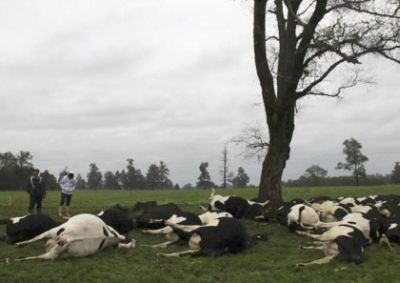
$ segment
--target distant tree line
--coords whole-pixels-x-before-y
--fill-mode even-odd
[[[166,163],[160,160],[159,164],[155,163],[151,164],[148,169],[146,175],[142,174],[140,169],[135,168],[134,163],[134,159],[128,157],[127,161],[127,165],[125,169],[114,171],[116,172],[107,171],[102,174],[98,167],[94,162],[89,165],[89,171],[87,175],[87,181],[79,175],[77,177],[77,189],[88,189],[127,190],[145,190],[176,189],[180,189],[179,184],[174,186],[173,182],[168,178],[170,173]]]
[[[306,169],[304,174],[297,179],[293,180],[289,179],[285,184],[285,186],[290,187],[299,187],[322,186],[351,186],[358,185],[354,175],[352,176],[333,176],[331,177],[327,176],[328,171],[324,169],[317,165],[313,165]],[[400,163],[396,162],[394,167],[391,173],[387,174],[377,174],[373,175],[363,174],[358,180],[358,184],[365,186],[381,185],[400,184]]]
[[[76,176],[77,182],[77,189],[82,190],[97,190],[101,189],[112,190],[151,190],[174,189],[181,189],[179,185],[172,182],[169,177],[170,171],[167,165],[164,161],[160,161],[149,166],[145,175],[134,164],[134,159],[128,157],[126,166],[123,170],[101,172],[98,166],[94,163],[89,163],[89,171],[85,178],[79,174]],[[15,154],[11,152],[0,153],[0,190],[26,190],[30,175],[34,166],[32,162],[33,156],[29,151],[21,151]],[[182,189],[208,189],[212,187],[219,187],[211,179],[208,169],[208,162],[202,162],[199,167],[200,173],[196,185],[186,184]],[[246,187],[249,181],[249,177],[241,166],[236,176],[232,173],[228,174],[225,180],[225,187]],[[46,190],[59,190],[58,180],[67,173],[68,168],[64,168],[57,177],[46,170],[39,168]]]
[[[343,153],[345,156],[345,162],[338,162],[336,169],[344,169],[352,172],[352,176],[342,176],[328,177],[328,171],[318,165],[313,165],[306,169],[304,174],[297,179],[293,180],[289,180],[284,184],[289,187],[321,186],[345,186],[362,185],[366,186],[371,185],[377,185],[400,184],[400,165],[397,161],[391,173],[385,175],[379,174],[371,175],[367,175],[364,163],[368,161],[368,157],[361,153],[362,146],[360,142],[353,138],[344,140],[343,145]]]
[[[0,153],[0,190],[26,190],[29,178],[32,172],[33,167],[33,163],[31,162],[33,158],[32,154],[28,151],[21,151],[13,155],[13,152],[8,152]],[[57,182],[57,178],[53,175],[47,170],[42,170],[41,175],[42,179],[47,190],[54,190],[58,188]]]

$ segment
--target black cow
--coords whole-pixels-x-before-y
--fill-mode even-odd
[[[7,219],[0,220],[0,224],[6,224],[6,234],[0,238],[6,242],[6,243],[13,244],[17,242],[28,240],[38,235],[59,225],[53,219],[48,216],[44,214],[29,214],[24,216]]]
[[[391,217],[386,219],[382,220],[381,228],[381,232],[386,235],[386,236],[390,242],[395,243],[400,243],[400,214],[396,214]]]
[[[157,202],[155,201],[150,201],[146,202],[136,202],[134,206],[132,208],[132,212],[135,213],[142,213],[151,207],[153,207],[157,206]]]
[[[180,208],[176,205],[172,203],[167,203],[169,204],[161,205],[151,206],[144,210],[144,212],[140,215],[138,217],[136,221],[137,227],[141,228],[156,229],[166,227],[162,220],[166,220],[173,215],[181,212]]]
[[[178,256],[188,254],[203,254],[213,256],[219,256],[225,253],[237,253],[255,244],[257,239],[261,239],[261,235],[250,237],[244,227],[240,223],[239,221],[233,218],[220,218],[207,225],[200,226],[192,225],[188,226],[177,224],[167,221],[166,224],[170,226],[175,230],[181,230],[182,232],[190,234],[189,242],[188,244],[190,249],[182,252],[172,253],[163,253],[158,255],[167,257]]]
[[[215,195],[215,191],[213,188],[210,198],[210,203],[208,209],[210,211],[228,212],[235,218],[239,219],[244,218],[253,220],[264,216],[266,208],[265,208],[269,201],[263,203],[259,203],[254,201],[247,200],[241,197],[235,196],[227,196]]]
[[[309,198],[308,201],[310,203],[321,203],[323,202],[332,200],[332,197],[323,195],[321,196],[317,196]]]
[[[264,220],[269,221],[276,221],[282,225],[287,225],[287,217],[292,207],[297,204],[303,204],[305,201],[302,199],[295,198],[297,199],[292,199],[291,201],[285,202],[279,207],[275,210],[272,211],[265,214],[264,219]]]
[[[115,229],[118,233],[123,234],[127,233],[133,229],[134,227],[134,221],[129,217],[129,213],[127,209],[124,208],[119,205],[110,208],[102,211],[98,214],[98,217],[102,219],[108,226],[110,226]]]

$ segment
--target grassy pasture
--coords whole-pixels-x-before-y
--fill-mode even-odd
[[[85,258],[41,262],[37,261],[4,263],[4,257],[15,258],[43,253],[43,241],[20,249],[0,242],[0,282],[177,282],[320,282],[400,282],[398,271],[400,264],[400,248],[396,247],[394,252],[390,252],[387,248],[376,244],[367,248],[365,254],[365,262],[360,265],[343,262],[335,262],[322,266],[314,266],[297,269],[294,265],[299,262],[306,262],[323,257],[322,251],[299,251],[298,246],[299,242],[307,242],[307,239],[292,234],[285,228],[275,224],[257,223],[250,221],[243,221],[250,234],[260,233],[268,235],[269,239],[237,255],[226,255],[215,259],[204,257],[160,258],[156,257],[157,250],[140,246],[142,244],[152,244],[166,241],[162,236],[142,235],[137,229],[130,234],[137,240],[137,247],[130,250],[107,249],[93,256]],[[160,203],[175,202],[185,210],[200,212],[198,205],[207,203],[210,191],[151,191],[131,192],[90,191],[86,192],[76,192],[73,197],[72,213],[90,212],[96,213],[100,210],[116,203],[131,206],[137,201],[156,200]],[[284,192],[285,199],[290,199],[295,197],[306,198],[317,195],[331,195],[362,196],[372,194],[400,194],[400,186],[358,188],[353,187],[327,188],[287,188]],[[27,211],[28,197],[25,192],[0,192],[0,218],[22,215]],[[59,192],[50,192],[44,202],[44,212],[57,219],[56,212],[59,199]],[[256,191],[251,189],[217,191],[224,195],[233,194],[251,198],[256,195]],[[170,246],[167,251],[176,251],[186,249],[186,247]],[[4,226],[0,228],[0,233],[4,232]]]

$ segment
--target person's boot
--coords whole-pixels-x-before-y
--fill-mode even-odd
[[[69,218],[70,216],[71,218],[70,211],[70,207],[68,206],[66,206],[66,211],[65,216]]]
[[[58,216],[61,217],[63,217],[63,206],[59,206],[58,212]]]

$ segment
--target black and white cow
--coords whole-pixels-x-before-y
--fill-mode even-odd
[[[286,224],[291,231],[294,231],[307,229],[311,229],[320,225],[320,221],[318,213],[311,207],[305,204],[297,204],[290,207],[289,211],[286,217]]]
[[[348,213],[341,221],[335,222],[329,222],[325,223],[321,222],[319,226],[321,228],[330,228],[342,224],[353,226],[361,231],[366,239],[368,240],[368,243],[376,242],[380,239],[381,235],[380,230],[380,224],[378,220],[374,219],[369,219],[365,217],[362,213]]]
[[[261,203],[245,199],[241,197],[235,196],[229,196],[215,195],[215,191],[213,188],[210,197],[210,203],[208,209],[209,211],[226,212],[230,213],[234,218],[240,219],[242,218],[254,220],[265,215],[266,205],[270,202],[268,201]]]
[[[167,203],[169,204],[162,205],[150,206],[145,209],[142,214],[137,217],[136,223],[139,228],[157,229],[165,227],[164,222],[159,220],[166,220],[174,214],[180,213],[181,209],[176,205],[172,203]]]
[[[296,266],[303,266],[315,264],[324,264],[329,262],[333,259],[336,259],[354,262],[358,264],[362,263],[364,247],[367,245],[368,241],[360,230],[353,226],[345,224],[340,224],[333,227],[320,235],[312,234],[310,232],[298,231],[298,234],[310,237],[320,242],[318,244],[314,242],[313,243],[319,246],[313,246],[301,247],[304,249],[318,249],[323,251],[326,257],[306,263],[300,263]]]
[[[349,212],[346,208],[339,204],[335,202],[330,200],[326,200],[326,201],[310,203],[312,207],[319,215],[320,220],[324,222],[331,222],[340,221],[345,215],[349,213]]]
[[[400,243],[400,214],[396,214],[388,218],[382,220],[381,228],[381,232],[387,237],[390,242],[395,243]]]
[[[226,217],[232,218],[232,215],[226,212],[206,212],[200,215],[195,214],[190,212],[179,212],[178,214],[173,214],[170,218],[166,220],[167,223],[171,223],[183,225],[187,226],[196,225],[207,225],[212,222],[219,218]],[[190,234],[183,232],[180,230],[175,229],[171,226],[166,226],[159,229],[152,229],[142,230],[143,233],[148,234],[159,234],[166,235],[168,241],[155,245],[151,245],[151,247],[156,248],[164,248],[173,243],[186,244],[190,238]]]
[[[13,244],[17,242],[24,241],[32,238],[42,233],[59,225],[53,219],[48,216],[44,214],[30,214],[20,217],[12,217],[14,218],[0,220],[0,224],[6,224],[6,234],[0,238],[6,242],[6,243]]]
[[[360,213],[366,218],[371,220],[374,219],[378,221],[380,220],[382,216],[381,215],[379,211],[375,206],[369,205],[357,205],[350,208],[352,213]]]
[[[21,246],[44,239],[48,239],[46,243],[46,252],[42,255],[23,258],[16,261],[39,259],[46,260],[52,259],[74,257],[85,257],[96,253],[110,246],[118,246],[120,248],[127,248],[134,247],[135,241],[119,234],[111,227],[107,225],[97,216],[90,214],[80,214],[72,217],[65,223],[41,234],[29,240],[17,243],[17,246]]]
[[[239,221],[233,218],[219,218],[206,225],[189,225],[189,226],[177,224],[167,221],[166,224],[170,226],[175,230],[179,230],[190,235],[188,243],[190,249],[185,251],[173,253],[161,253],[160,256],[170,257],[188,254],[204,254],[212,256],[218,256],[227,253],[236,253],[255,244],[256,240],[260,238],[259,236],[250,237],[244,227],[240,223]]]
[[[281,206],[274,210],[270,211],[267,212],[262,219],[266,221],[276,221],[282,225],[286,226],[287,224],[287,217],[289,213],[291,208],[295,205],[299,204],[303,204],[305,201],[302,199],[293,199],[291,200],[283,203]]]
[[[134,221],[130,218],[129,213],[127,209],[125,209],[119,205],[117,205],[102,211],[98,214],[98,217],[102,219],[107,225],[112,227],[113,228],[119,233],[123,234],[127,233],[133,229],[134,227]]]

